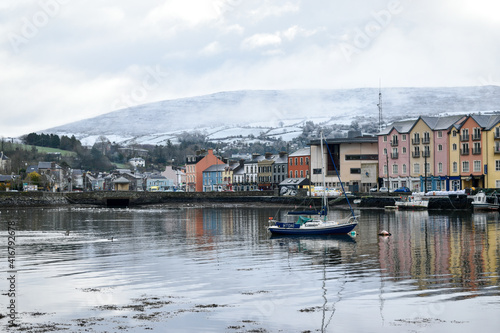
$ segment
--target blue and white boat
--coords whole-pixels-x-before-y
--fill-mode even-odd
[[[357,217],[355,216],[351,205],[342,184],[342,189],[351,210],[352,215],[344,220],[328,220],[328,200],[326,194],[323,194],[322,203],[323,209],[317,212],[319,215],[301,215],[297,216],[291,212],[285,216],[285,221],[278,221],[271,218],[269,220],[271,224],[267,229],[274,235],[314,235],[337,234],[345,234],[349,233],[355,228],[358,223]],[[325,174],[323,144],[323,137],[321,133],[321,146],[322,164],[323,186],[325,189]],[[332,157],[332,161],[340,181],[341,179]],[[329,154],[331,158],[331,153],[328,148]]]

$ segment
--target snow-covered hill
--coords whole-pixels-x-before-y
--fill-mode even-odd
[[[103,135],[113,142],[125,144],[129,142],[152,144],[164,144],[169,140],[175,144],[178,135],[184,132],[200,131],[214,141],[233,141],[261,135],[282,139],[288,141],[302,133],[302,127],[306,120],[325,125],[338,124],[349,124],[354,120],[361,124],[369,123],[376,127],[378,123],[378,112],[379,90],[374,88],[339,90],[291,90],[237,91],[223,92],[201,96],[156,102],[110,112],[100,116],[45,130],[39,132],[63,135],[74,135],[85,144],[93,144],[98,137]],[[427,115],[466,113],[500,110],[500,87],[495,86],[428,88],[382,88],[383,104],[383,116],[385,121]]]

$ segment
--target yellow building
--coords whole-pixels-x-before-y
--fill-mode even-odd
[[[421,181],[420,177],[424,176],[424,184],[427,183],[427,188],[425,191],[432,189],[430,178],[434,171],[434,137],[432,134],[432,130],[426,122],[421,118],[419,118],[411,130],[410,133],[411,142],[410,147],[411,153],[410,176],[412,180],[411,188],[417,191],[425,190],[420,188]]]
[[[484,150],[483,154],[485,169],[485,187],[490,188],[500,188],[500,116],[495,116],[497,117],[490,122],[491,125],[485,128],[485,130],[481,133],[483,134]]]

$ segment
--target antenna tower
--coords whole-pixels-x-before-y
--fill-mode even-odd
[[[379,103],[377,104],[379,111],[379,133],[382,129],[383,120],[382,113],[382,96],[380,84],[379,82]]]

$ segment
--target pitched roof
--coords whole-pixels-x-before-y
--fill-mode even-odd
[[[310,156],[310,147],[306,147],[298,150],[293,153],[290,154],[289,157],[302,156]]]
[[[226,164],[215,164],[205,169],[203,172],[211,172],[224,171],[227,166],[228,168],[228,165]]]
[[[130,181],[124,177],[120,177],[116,179],[112,182],[114,183],[117,184],[125,184],[130,183]]]
[[[377,134],[378,136],[383,135],[387,135],[394,129],[400,133],[409,133],[417,121],[419,119],[412,119],[410,120],[406,120],[394,122],[388,126]]]

